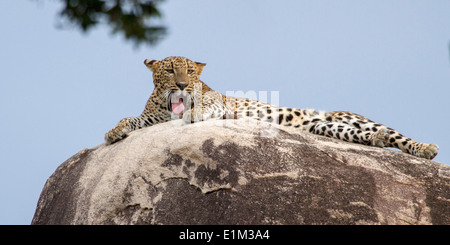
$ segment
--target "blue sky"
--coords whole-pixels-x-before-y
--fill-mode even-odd
[[[252,0],[244,1],[170,0],[161,5],[163,16],[161,22],[169,28],[168,35],[155,47],[133,48],[132,44],[117,36],[111,36],[108,29],[100,27],[85,35],[75,30],[59,30],[57,14],[61,7],[59,1],[0,1],[0,126],[3,130],[0,151],[0,224],[30,224],[44,182],[61,163],[83,148],[90,148],[102,143],[104,133],[116,125],[121,118],[140,115],[153,88],[150,71],[143,65],[144,58],[161,59],[173,55],[184,56],[196,61],[208,63],[200,79],[221,93],[228,91],[279,91],[279,105],[328,111],[344,110],[357,113],[393,128],[418,141],[438,144],[441,150],[435,161],[450,164],[450,134],[447,127],[450,117],[450,58],[449,53],[450,31],[450,0],[421,1],[386,0],[370,1],[274,1]]]

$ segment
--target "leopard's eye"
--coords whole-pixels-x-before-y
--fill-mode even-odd
[[[174,70],[172,69],[165,69],[166,72],[173,74],[174,72]]]
[[[188,69],[187,73],[190,74],[194,74],[195,72],[196,71],[192,69]]]

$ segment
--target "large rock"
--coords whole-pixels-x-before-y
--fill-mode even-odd
[[[60,165],[46,183],[40,197],[32,224],[450,224],[450,167],[440,163],[415,157],[397,151],[348,143],[287,128],[277,128],[265,123],[241,120],[215,120],[184,126],[177,120],[133,132],[125,139],[112,145],[102,144],[92,149],[84,149]]]

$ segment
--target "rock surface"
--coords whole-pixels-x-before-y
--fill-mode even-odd
[[[241,120],[213,120],[185,126],[178,120],[132,132],[126,139],[112,145],[102,144],[92,149],[84,149],[60,165],[46,183],[39,199],[32,224],[450,224],[450,167],[443,164],[414,157],[397,151],[348,143],[287,128],[278,128],[266,123]]]

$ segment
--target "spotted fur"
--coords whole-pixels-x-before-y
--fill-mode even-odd
[[[187,124],[215,118],[230,118],[234,119],[245,118],[251,118],[290,127],[320,135],[345,141],[378,147],[393,147],[416,156],[432,160],[438,153],[438,146],[434,144],[419,143],[402,135],[396,131],[381,124],[375,122],[355,113],[340,111],[326,113],[313,110],[298,109],[276,106],[250,99],[227,97],[213,90],[199,79],[205,64],[192,61],[183,57],[169,57],[160,61],[147,59],[143,62],[153,73],[154,90],[148,101],[142,114],[138,117],[123,118],[117,126],[105,134],[105,141],[109,144],[116,142],[124,138],[131,131],[174,119],[183,119]]]

